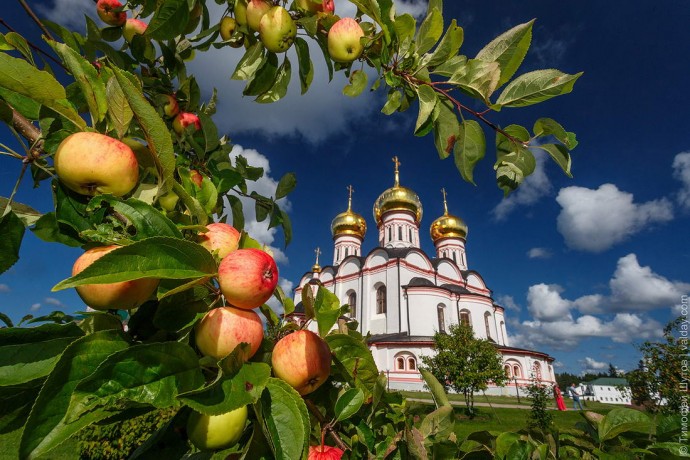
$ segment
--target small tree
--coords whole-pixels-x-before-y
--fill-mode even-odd
[[[463,394],[469,412],[473,413],[474,393],[486,389],[489,381],[502,387],[508,379],[503,369],[502,359],[495,346],[487,340],[475,338],[471,326],[460,324],[450,326],[448,333],[436,333],[434,337],[436,355],[432,356],[422,357],[423,363],[438,380],[444,384],[446,388]]]
[[[683,361],[687,359],[687,339],[681,336],[679,332],[683,324],[683,318],[679,317],[665,326],[664,331],[665,342],[657,342],[645,341],[639,348],[643,356],[637,368],[626,375],[630,388],[631,396],[634,403],[647,407],[649,411],[670,414],[678,413],[684,400],[687,401],[688,390],[687,385],[682,385],[685,381],[683,373]]]
[[[553,425],[553,415],[549,413],[547,408],[552,396],[551,387],[546,385],[540,381],[533,379],[526,389],[527,392],[531,399],[531,410],[528,422],[530,428],[538,429],[545,432]]]

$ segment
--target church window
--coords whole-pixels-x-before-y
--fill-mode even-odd
[[[452,254],[452,258],[455,263],[457,264],[456,255],[456,254],[454,251]]]
[[[512,378],[512,374],[511,367],[509,364],[506,364],[504,367],[504,369],[505,373],[508,378]]]
[[[486,332],[487,339],[490,339],[491,337],[490,326],[490,313],[486,312],[484,316]]]
[[[409,228],[409,241],[412,242],[413,240],[413,235],[412,228]]]
[[[516,364],[513,367],[513,373],[514,377],[521,378],[522,376],[520,365]]]
[[[392,240],[392,227],[389,227],[388,230],[388,239],[389,241]]]
[[[535,362],[533,366],[534,375],[537,380],[541,380],[542,378],[542,374],[541,367],[540,363],[536,362]]]
[[[408,370],[416,370],[416,361],[413,357],[409,357],[407,361],[408,361]]]
[[[400,357],[396,359],[396,370],[404,370],[405,368],[405,362],[404,358]]]
[[[463,325],[472,327],[471,326],[471,321],[470,312],[467,310],[461,310],[460,313],[460,323]]]
[[[356,318],[356,294],[355,292],[351,292],[348,297],[348,302],[350,311],[350,315],[352,318]]]
[[[385,285],[382,285],[377,288],[376,293],[376,314],[385,314],[387,309],[386,300],[386,289]]]
[[[402,236],[402,227],[399,226],[398,229],[398,240],[402,241],[403,237]]]
[[[438,331],[442,333],[446,333],[445,316],[445,305],[440,303],[437,307],[438,325]]]

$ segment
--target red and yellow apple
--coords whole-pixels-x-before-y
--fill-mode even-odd
[[[179,135],[183,134],[188,126],[194,126],[195,131],[201,130],[201,124],[199,119],[197,115],[193,113],[189,112],[179,112],[173,121],[173,128]]]
[[[134,152],[129,146],[118,140],[99,133],[89,132],[78,132],[67,137],[60,143],[53,158],[55,171],[61,183],[71,190],[84,195],[111,194],[117,196],[123,196],[130,192],[137,184],[139,176],[139,166]]]
[[[197,187],[201,188],[203,183],[204,177],[199,171],[195,170],[190,170],[190,179]]]
[[[132,18],[128,18],[125,23],[123,29],[122,33],[125,40],[129,43],[131,43],[135,35],[143,35],[146,31],[147,27],[146,23],[140,20]]]
[[[298,391],[301,396],[311,393],[324,383],[330,374],[331,360],[330,350],[326,342],[316,334],[308,330],[299,330],[284,337],[276,343],[272,355],[272,365],[275,376],[283,380]]]
[[[210,252],[217,251],[219,258],[224,258],[233,251],[238,249],[240,237],[240,232],[231,225],[223,223],[211,223],[206,226],[208,231],[199,235],[199,243]]]
[[[333,0],[296,0],[295,4],[297,8],[313,13],[317,13],[321,12],[326,13],[334,13],[334,4]]]
[[[218,415],[205,415],[195,411],[190,414],[187,424],[187,434],[189,439],[193,445],[202,450],[211,450],[226,449],[233,446],[239,441],[244,430],[248,415],[247,405],[242,407],[226,413]]]
[[[360,57],[363,51],[363,47],[360,38],[364,36],[364,32],[358,22],[351,18],[346,17],[337,21],[330,29],[328,33],[327,43],[330,56],[335,62],[348,63],[353,61]]]
[[[129,310],[139,306],[151,297],[159,283],[159,279],[147,278],[106,284],[90,284],[77,286],[76,291],[86,305],[96,310],[122,309]],[[116,245],[90,248],[75,261],[72,271],[72,276],[75,276],[98,259],[120,247]]]
[[[124,25],[127,19],[127,14],[120,9],[124,6],[117,0],[98,0],[96,6],[97,14],[102,21],[107,24],[113,26],[120,26]]]
[[[278,282],[278,270],[273,258],[264,251],[253,248],[236,249],[221,260],[218,270],[218,278],[221,291],[228,303],[236,307],[247,309],[253,309],[259,307],[271,297]]]
[[[170,118],[175,117],[180,111],[178,102],[176,98],[172,95],[165,95],[165,103],[163,106],[163,110],[166,116]]]
[[[262,342],[264,331],[262,322],[258,314],[252,310],[246,310],[227,306],[210,310],[195,327],[196,346],[203,355],[219,360],[231,353],[241,342],[249,343],[250,351],[249,358],[255,354]]]
[[[228,16],[224,16],[221,20],[219,24],[219,30],[221,38],[225,41],[229,40],[232,36],[235,30],[237,25],[237,21],[233,18]]]
[[[237,0],[234,7],[234,16],[237,24],[242,25],[247,25],[247,0]]]
[[[247,24],[251,30],[258,31],[259,29],[260,21],[264,14],[268,12],[273,6],[272,2],[268,0],[249,0],[247,3],[246,12],[246,16]]]
[[[295,22],[291,17],[289,12],[284,8],[280,6],[275,6],[266,12],[261,18],[259,25],[259,38],[266,48],[268,50],[275,53],[281,53],[287,51],[293,44],[297,31]]]

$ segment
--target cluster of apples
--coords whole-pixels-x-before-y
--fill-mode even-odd
[[[222,18],[219,27],[221,38],[225,41],[231,40],[238,24],[245,26],[251,31],[259,33],[259,38],[267,50],[277,53],[285,52],[292,46],[297,30],[296,24],[289,11],[283,7],[274,5],[271,0],[238,0],[234,9],[234,18],[229,16]],[[359,58],[364,50],[360,39],[365,35],[358,22],[351,18],[342,18],[333,24],[328,33],[328,47],[329,53],[334,61],[344,63],[349,63]],[[299,10],[314,14],[334,14],[334,0],[295,0],[295,7]],[[242,41],[230,41],[230,45],[239,46]]]
[[[127,13],[123,9],[123,4],[117,0],[98,0],[96,6],[97,14],[102,21],[110,26],[123,27],[122,34],[127,43],[131,43],[134,36],[144,34],[147,28],[147,24],[139,19],[127,17]]]

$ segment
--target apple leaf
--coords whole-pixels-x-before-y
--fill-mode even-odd
[[[128,103],[122,90],[114,77],[113,77],[108,80],[106,87],[106,96],[108,103],[107,109],[110,120],[119,137],[123,137],[127,131],[130,123],[133,117],[133,113]]]
[[[48,71],[41,71],[23,59],[13,57],[6,53],[0,53],[0,86],[39,102],[46,103],[53,101],[66,99],[66,94],[65,89]]]
[[[165,236],[175,238],[183,238],[182,234],[173,222],[152,206],[142,201],[132,198],[123,201],[110,195],[101,195],[95,197],[91,200],[86,208],[87,212],[92,212],[99,208],[104,206],[112,209],[112,211],[127,220],[127,226],[131,226],[135,229],[129,236],[133,241],[141,240],[155,236]]]
[[[275,200],[278,200],[286,196],[293,191],[295,187],[297,182],[295,174],[290,172],[282,176],[277,185],[275,195]]]
[[[568,177],[572,177],[571,168],[571,157],[566,147],[562,145],[558,144],[545,144],[535,147],[538,149],[545,150],[551,157],[561,168]]]
[[[183,33],[189,21],[189,9],[187,0],[168,0],[162,2],[149,23],[146,29],[146,35],[157,40],[166,40],[173,39],[177,36]]]
[[[0,273],[5,272],[17,262],[19,258],[19,252],[21,244],[25,231],[25,226],[21,219],[16,215],[14,211],[10,211],[0,218],[0,235],[4,235],[0,240]]]
[[[438,97],[436,92],[430,85],[420,85],[417,89],[417,93],[419,100],[419,111],[414,132],[415,136],[425,136],[432,128],[432,116]]]
[[[364,401],[364,394],[360,389],[352,388],[346,391],[337,398],[334,409],[336,421],[346,420],[353,415],[358,412]]]
[[[378,377],[378,369],[371,353],[365,342],[352,336],[338,333],[329,335],[324,338],[328,344],[332,353],[347,373],[349,377],[353,381],[355,386],[363,391],[367,397],[371,394],[376,384]]]
[[[273,86],[267,91],[259,95],[255,100],[260,103],[270,103],[275,102],[281,99],[286,95],[291,76],[291,65],[290,60],[286,57],[281,65],[278,69]]]
[[[454,157],[456,166],[465,181],[474,184],[473,171],[477,163],[484,157],[486,149],[486,142],[484,132],[482,128],[476,120],[465,120],[459,127],[458,137],[454,147]]]
[[[296,390],[278,378],[270,378],[260,399],[260,410],[266,428],[265,432],[275,456],[276,460],[292,460],[302,458],[308,446],[311,427],[308,411],[303,399]]]
[[[450,58],[457,54],[464,40],[464,32],[462,27],[458,26],[455,19],[453,19],[445,34],[434,51],[426,61],[422,61],[422,65],[425,65],[429,67],[434,67],[445,62]]]
[[[366,87],[368,78],[366,73],[362,70],[356,70],[350,74],[349,84],[343,88],[343,94],[350,97],[356,97],[360,95]]]
[[[301,86],[301,94],[305,94],[308,90],[313,80],[314,74],[314,67],[310,57],[308,44],[302,37],[295,37],[295,48],[298,59],[300,84]]]
[[[488,62],[497,62],[500,69],[500,77],[497,87],[501,86],[510,80],[521,64],[529,49],[532,37],[532,30],[534,19],[528,22],[514,27],[497,37],[488,44],[477,54],[476,59]]]
[[[81,428],[65,423],[72,392],[79,382],[93,372],[96,368],[108,355],[126,348],[127,344],[122,332],[110,331],[104,331],[91,334],[74,341],[62,353],[56,365],[43,386],[34,405],[23,432],[19,452],[21,458],[34,458],[54,448]]]
[[[496,102],[496,106],[503,107],[523,107],[535,104],[557,96],[570,93],[577,79],[583,74],[582,72],[572,75],[567,74],[555,69],[546,69],[531,72],[521,75],[508,84],[499,97]]]
[[[102,284],[146,278],[173,279],[183,279],[202,278],[215,275],[217,271],[216,263],[211,253],[200,245],[190,241],[166,237],[152,237],[117,249],[98,259],[77,275],[62,281],[53,287],[53,291],[60,290],[85,284]]]
[[[417,52],[420,56],[430,50],[438,41],[440,39],[443,32],[443,17],[441,11],[435,7],[434,9],[430,10],[420,27],[416,37],[417,48]]]
[[[264,55],[264,48],[261,42],[257,42],[248,48],[244,55],[237,64],[236,68],[231,77],[234,80],[249,80],[253,78],[256,72],[261,66],[265,58]]]
[[[439,407],[446,406],[451,407],[448,397],[443,386],[436,378],[431,372],[425,369],[419,369],[421,375],[430,391],[437,408]]]
[[[454,107],[450,101],[444,97],[440,97],[434,109],[434,113],[433,132],[435,145],[441,159],[447,158],[453,150],[458,139],[460,129],[457,118],[454,111]]]
[[[327,289],[321,286],[318,289],[313,306],[320,336],[325,337],[337,321],[340,316],[340,301],[337,296]]]

